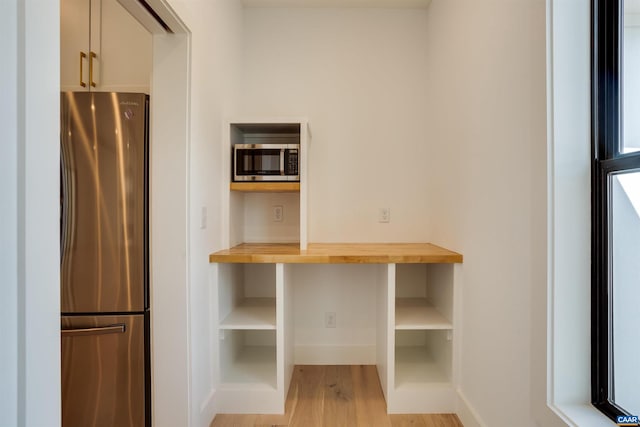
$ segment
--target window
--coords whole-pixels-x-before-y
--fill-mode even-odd
[[[640,351],[640,0],[593,0],[592,41],[592,154],[592,403],[601,411],[615,421],[619,415],[640,415],[640,394],[637,390],[640,378],[637,362]]]

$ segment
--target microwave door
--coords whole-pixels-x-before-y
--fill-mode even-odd
[[[271,149],[263,149],[254,154],[254,161],[255,167],[254,174],[259,175],[280,175],[280,164],[281,150]]]
[[[236,160],[235,165],[234,180],[239,181],[255,181],[279,179],[281,174],[281,167],[284,161],[280,149],[235,149]]]

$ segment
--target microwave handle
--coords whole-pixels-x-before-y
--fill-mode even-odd
[[[284,148],[280,150],[280,175],[284,175],[285,173],[285,152],[286,150]]]

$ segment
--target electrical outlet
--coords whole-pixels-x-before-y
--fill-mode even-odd
[[[277,206],[273,206],[273,221],[276,222],[282,222],[283,220],[283,206],[281,205],[275,205]]]
[[[326,312],[325,315],[325,328],[336,328],[336,313],[334,312]]]
[[[382,223],[386,223],[390,222],[390,208],[386,207],[388,208],[379,208],[378,215],[378,222]]]

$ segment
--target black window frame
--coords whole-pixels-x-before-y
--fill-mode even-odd
[[[592,60],[591,117],[592,161],[591,170],[592,182],[592,233],[591,334],[591,396],[593,405],[612,420],[621,415],[634,415],[617,405],[612,398],[613,384],[612,309],[612,291],[610,245],[609,209],[611,198],[610,174],[614,172],[640,170],[640,152],[623,154],[620,150],[622,141],[621,134],[623,116],[622,99],[623,20],[623,0],[592,0],[592,39],[591,44]]]

